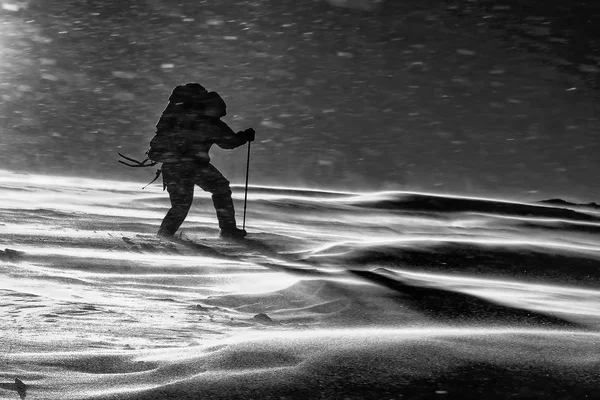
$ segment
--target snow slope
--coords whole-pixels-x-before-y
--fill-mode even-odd
[[[153,236],[168,207],[167,197],[158,184],[142,191],[140,183],[15,174],[5,171],[0,173],[0,311],[3,323],[0,328],[0,399],[58,399],[252,399],[325,398],[330,399],[433,398],[600,398],[600,214],[596,208],[566,204],[530,203],[409,192],[347,193],[288,188],[252,187],[249,193],[247,241],[218,240],[216,219],[208,196],[200,190],[179,241],[167,242]],[[243,188],[235,187],[237,210],[242,210]],[[16,376],[26,385],[15,384]]]

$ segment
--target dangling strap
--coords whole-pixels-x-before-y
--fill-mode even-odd
[[[125,162],[122,160],[118,160],[118,162],[127,166],[132,167],[150,167],[154,166],[159,162],[153,161],[152,161],[147,158],[141,162],[135,159],[126,156],[118,152],[119,156],[130,162],[130,163]]]
[[[123,164],[130,167],[150,167],[155,166],[159,162],[152,161],[147,158],[141,162],[135,159],[126,156],[118,152],[119,156],[131,163],[128,163],[122,160],[119,160],[119,163]],[[162,172],[161,169],[158,169],[154,178],[152,181],[142,188],[142,190],[144,189],[156,181],[160,176]]]
[[[157,169],[157,171],[155,177],[152,181],[142,188],[142,190],[144,189],[156,181],[160,176],[162,171],[161,169]],[[148,164],[147,166],[149,166]],[[163,189],[164,191],[164,188]]]

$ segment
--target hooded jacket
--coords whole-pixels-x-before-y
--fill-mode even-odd
[[[213,144],[225,149],[233,149],[247,143],[247,136],[243,131],[236,133],[224,122],[219,119],[226,114],[226,105],[222,98],[215,92],[208,92],[203,95],[194,96],[193,101],[188,101],[180,96],[175,96],[175,91],[156,126],[157,134],[166,133],[175,143],[177,153],[181,155],[179,161],[192,161],[202,163],[210,163],[209,151]],[[221,111],[220,116],[207,115],[209,109]]]
[[[193,128],[186,147],[183,153],[183,158],[187,159],[191,159],[197,162],[210,162],[209,151],[214,143],[222,149],[234,149],[247,143],[247,138],[244,132],[235,133],[226,123],[217,118],[199,117],[194,121]]]

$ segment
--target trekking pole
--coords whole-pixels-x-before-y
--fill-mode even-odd
[[[249,141],[248,144],[248,151],[247,158],[246,173],[245,190],[244,205],[243,224],[243,228],[241,229],[245,229],[246,212],[247,206],[248,183],[249,179],[249,173],[250,157],[251,141]]]

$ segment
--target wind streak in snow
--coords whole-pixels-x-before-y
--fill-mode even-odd
[[[355,398],[422,397],[443,389],[449,393],[515,396],[514,385],[507,389],[501,382],[517,382],[538,397],[571,391],[576,382],[579,397],[595,398],[594,378],[600,358],[598,347],[600,323],[600,221],[594,213],[573,205],[553,205],[448,195],[403,192],[357,193],[275,187],[249,187],[246,241],[220,240],[210,197],[200,192],[182,229],[183,238],[170,242],[155,237],[159,221],[170,206],[159,186],[142,191],[143,183],[135,183],[0,173],[0,302],[5,317],[0,328],[3,376],[19,376],[27,385],[27,398],[93,399],[208,398]],[[14,384],[0,382],[0,396],[14,396]],[[242,192],[234,185],[236,206],[239,211]]]

